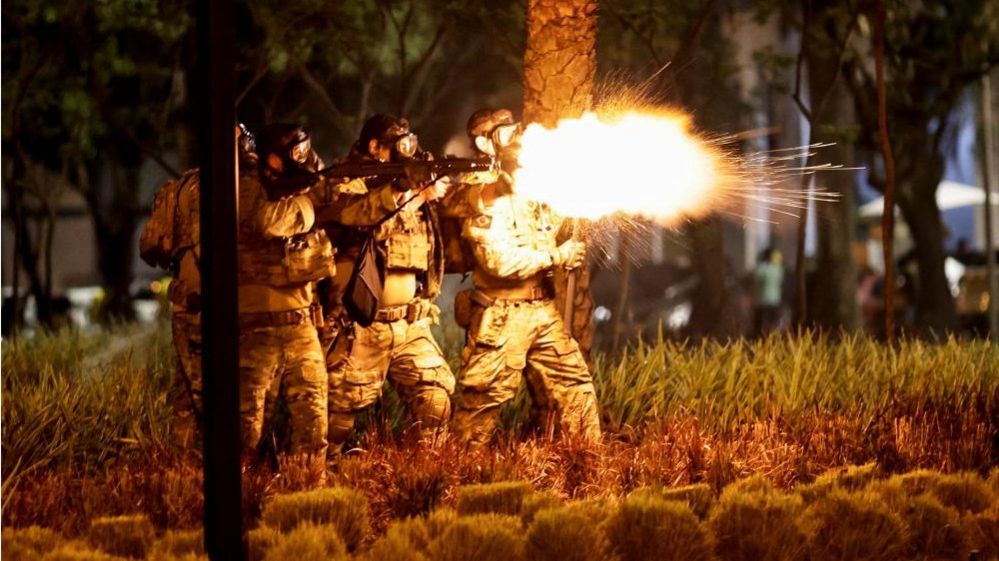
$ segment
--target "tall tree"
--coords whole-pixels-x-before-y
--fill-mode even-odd
[[[524,57],[524,121],[553,127],[559,119],[577,117],[590,108],[593,101],[596,66],[597,14],[598,3],[593,0],[527,0],[527,41]],[[566,274],[560,270],[556,275],[556,293],[560,308],[573,307],[573,322],[569,328],[585,354],[589,353],[593,337],[593,301],[590,292],[590,270],[585,266],[569,275],[575,275],[574,301],[568,302],[565,288],[569,282]]]
[[[918,274],[915,295],[917,321],[922,331],[940,333],[956,327],[955,307],[944,272],[946,234],[935,194],[945,171],[945,155],[957,130],[954,115],[969,87],[977,81],[983,71],[999,62],[999,37],[988,33],[987,7],[995,0],[978,0],[956,3],[943,0],[919,2],[888,1],[885,49],[888,124],[895,155],[897,205],[912,235]],[[877,90],[869,42],[855,42],[845,58],[847,83],[850,88],[860,127],[859,143],[870,159],[870,183],[883,192],[885,179],[883,163],[879,157]],[[868,27],[867,17],[857,14],[864,29]],[[983,40],[990,45],[984,54],[981,47]]]

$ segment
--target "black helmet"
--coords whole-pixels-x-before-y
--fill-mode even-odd
[[[374,140],[383,145],[391,144],[394,157],[399,156],[406,158],[413,157],[418,149],[418,138],[410,131],[410,125],[407,119],[385,114],[375,114],[367,119],[363,126],[358,139],[353,149],[363,154],[367,153],[370,142]]]
[[[289,123],[273,123],[263,127],[257,139],[257,145],[261,178],[267,188],[269,197],[275,199],[297,193],[315,183],[315,160],[310,138],[300,125]],[[282,169],[276,169],[269,160],[272,155],[280,159]]]

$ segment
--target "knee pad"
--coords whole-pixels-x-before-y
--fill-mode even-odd
[[[451,414],[451,400],[449,394],[442,388],[436,387],[432,387],[423,392],[413,403],[412,412],[415,421],[419,422],[426,427],[437,427],[447,423]]]

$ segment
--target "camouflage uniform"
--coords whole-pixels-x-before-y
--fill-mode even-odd
[[[315,215],[311,200],[302,194],[269,201],[263,187],[255,175],[243,175],[240,182],[239,221],[240,402],[241,430],[245,450],[252,451],[259,444],[265,420],[273,414],[276,401],[280,396],[286,402],[290,415],[290,453],[323,454],[326,446],[326,376],[324,359],[315,324],[316,309],[312,305],[315,282],[333,274],[333,251],[325,232],[313,229]]]
[[[437,321],[438,308],[431,302],[438,296],[443,272],[443,258],[437,220],[432,206],[412,203],[373,231],[389,272],[415,273],[420,284],[416,298],[407,304],[381,308],[368,328],[346,321],[327,357],[329,377],[329,439],[334,453],[352,432],[356,413],[379,399],[385,380],[390,380],[424,438],[434,438],[451,415],[450,397],[454,389],[454,377],[429,327]],[[351,271],[363,241],[360,228],[371,226],[396,208],[405,195],[395,192],[390,184],[369,187],[363,180],[355,180],[339,186],[336,204],[320,213],[331,221],[328,225],[338,245],[337,267],[342,272]],[[330,291],[329,301],[334,314],[343,313],[339,303],[348,277],[342,273]]]
[[[535,411],[541,413],[547,430],[557,430],[564,434],[581,434],[596,441],[600,437],[599,416],[591,375],[577,343],[566,332],[560,315],[553,301],[549,275],[553,267],[557,247],[556,236],[561,221],[545,206],[514,195],[500,196],[487,207],[482,204],[480,184],[458,190],[482,212],[463,221],[462,238],[474,255],[472,274],[474,289],[460,294],[455,306],[457,320],[467,328],[466,343],[461,356],[460,398],[455,412],[454,427],[462,437],[477,445],[488,440],[497,422],[501,406],[514,397],[522,378],[526,378]]]
[[[202,377],[201,366],[200,272],[198,263],[200,255],[199,175],[197,168],[186,172],[182,177],[163,186],[154,201],[154,211],[140,238],[140,251],[145,259],[150,251],[159,252],[159,259],[153,258],[151,264],[168,267],[174,277],[169,286],[169,299],[172,305],[172,332],[177,363],[171,400],[174,417],[171,429],[174,439],[185,446],[193,445],[200,430]]]

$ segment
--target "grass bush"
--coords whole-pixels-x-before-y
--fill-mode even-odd
[[[282,536],[264,555],[264,561],[346,561],[349,557],[346,547],[339,534],[339,527],[332,525],[324,525],[302,524]]]
[[[40,561],[121,561],[127,558],[115,556],[102,551],[98,551],[88,548],[87,545],[81,542],[65,542],[58,547],[40,557]],[[8,559],[5,553],[4,560]]]
[[[288,532],[303,524],[324,525],[331,525],[337,529],[340,537],[350,551],[354,551],[369,534],[371,530],[370,509],[367,499],[358,491],[343,487],[330,487],[275,496],[265,504],[261,518],[263,524],[277,529],[283,532]]]
[[[540,510],[535,514],[527,532],[526,541],[526,558],[531,560],[546,561],[602,561],[610,559],[610,545],[603,527],[607,512],[596,503],[590,502],[578,502],[564,506]]]
[[[5,560],[28,559],[34,559],[43,554],[50,551],[63,542],[63,538],[53,530],[36,526],[22,528],[4,528],[0,534],[0,546]]]
[[[904,550],[904,530],[901,519],[884,504],[882,496],[868,491],[853,493],[840,490],[834,490],[819,498],[806,509],[802,517],[802,524],[808,538],[809,561],[893,561],[901,558]]]
[[[643,561],[649,559],[700,561],[712,559],[712,543],[709,535],[688,506],[684,503],[641,494],[636,496],[629,496],[622,500],[616,512],[607,521],[607,535],[613,551],[621,561]]]
[[[249,531],[247,541],[248,561],[263,561],[268,551],[282,539],[282,533],[276,529],[268,526],[261,526]]]
[[[705,483],[700,483],[678,487],[666,488],[659,486],[645,486],[632,491],[631,495],[646,495],[659,497],[666,500],[683,502],[688,505],[699,518],[704,519],[710,510],[715,499],[715,494],[711,486]]]
[[[151,547],[148,554],[149,561],[199,561],[208,559],[204,548],[204,535],[202,530],[178,530],[165,532]]]
[[[963,523],[969,549],[978,553],[978,558],[983,560],[992,559],[999,559],[999,503],[992,505],[988,510],[966,517]]]
[[[529,525],[533,520],[537,513],[545,509],[556,508],[562,506],[563,502],[561,497],[552,492],[532,492],[524,497],[519,513],[522,520],[525,525]]]
[[[797,492],[809,503],[827,494],[834,489],[842,489],[848,491],[858,491],[863,489],[867,486],[878,476],[877,465],[874,462],[858,466],[854,465],[831,469],[819,476],[811,483],[798,486]]]
[[[152,341],[141,337],[130,343],[130,331],[120,327],[111,333],[85,334],[77,330],[67,330],[2,341],[3,397],[2,419],[4,451],[2,465],[5,488],[15,482],[20,474],[43,469],[74,465],[90,467],[103,465],[110,460],[143,450],[167,445],[171,412],[166,399],[171,383],[174,362],[168,330],[165,326],[152,334]],[[108,342],[116,338],[123,343],[121,353],[109,355],[107,360],[92,361],[104,349],[115,349]]]
[[[524,558],[524,534],[520,519],[515,516],[491,514],[461,516],[448,526],[439,537],[432,542],[428,549],[428,558],[437,561],[516,561]]]
[[[458,489],[456,509],[459,515],[490,513],[519,516],[525,499],[534,492],[529,483],[521,481],[501,481],[496,483],[476,484],[463,486]]]
[[[956,511],[943,505],[935,498],[928,494],[910,498],[899,513],[905,527],[905,547],[906,557],[914,559],[931,559],[937,561],[961,561],[968,558],[967,541]]]
[[[724,490],[711,512],[707,523],[715,539],[715,552],[721,561],[795,561],[805,559],[807,539],[799,524],[799,518],[804,508],[801,497],[773,491],[759,492],[748,492],[738,488]]]
[[[977,513],[986,510],[997,500],[996,495],[985,481],[975,473],[963,472],[964,473],[948,474],[942,476],[934,482],[928,491],[943,504],[953,508],[962,513]]]
[[[156,538],[156,530],[146,515],[125,515],[123,516],[101,517],[93,520],[87,536],[88,541],[96,548],[108,553],[120,556],[135,558],[143,558]]]
[[[440,509],[426,516],[413,517],[398,521],[390,525],[385,535],[376,541],[364,557],[367,561],[392,561],[397,559],[401,561],[420,561],[425,559],[431,543],[438,539],[451,524],[457,520],[457,514],[451,509]]]

